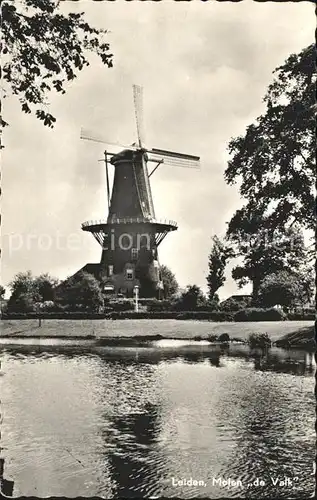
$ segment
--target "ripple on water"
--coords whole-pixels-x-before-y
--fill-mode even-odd
[[[219,498],[224,496],[231,497],[259,498],[263,495],[288,498],[291,489],[273,486],[271,478],[279,476],[300,477],[297,490],[291,491],[294,497],[309,496],[314,486],[310,470],[314,457],[314,381],[312,377],[277,371],[282,369],[276,360],[266,360],[270,370],[256,368],[256,363],[242,350],[221,355],[220,365],[211,364],[209,357],[159,359],[156,363],[120,357],[109,359],[105,356],[77,351],[73,353],[3,353],[6,376],[1,378],[0,387],[4,417],[1,429],[5,458],[5,475],[15,480],[15,495],[58,496],[76,497],[98,495],[106,498],[131,497],[179,496],[183,498],[202,497]],[[205,481],[206,486],[173,486],[172,480],[193,479]],[[226,488],[219,483],[219,479],[241,479],[244,489],[234,487]],[[254,484],[259,478],[267,483],[264,488]]]

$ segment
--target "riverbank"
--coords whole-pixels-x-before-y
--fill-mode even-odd
[[[16,337],[21,338],[57,338],[64,339],[133,338],[155,338],[197,340],[203,340],[212,335],[220,335],[226,333],[232,338],[244,340],[248,340],[249,335],[267,333],[272,342],[283,341],[288,335],[292,342],[307,338],[314,329],[311,321],[251,322],[223,322],[219,323],[206,321],[188,320],[114,320],[55,320],[51,319],[41,320],[41,327],[38,320],[27,320],[1,320],[0,325],[0,338]]]
[[[302,348],[316,350],[315,327],[313,326],[309,326],[298,331],[290,332],[282,337],[281,339],[277,339],[275,343],[276,347],[287,348],[293,347]]]

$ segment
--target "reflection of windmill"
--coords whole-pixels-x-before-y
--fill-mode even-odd
[[[103,248],[102,253],[100,271],[106,285],[116,293],[121,292],[128,296],[132,296],[134,285],[140,285],[141,296],[156,296],[161,286],[157,248],[168,233],[177,229],[177,224],[172,221],[161,221],[156,218],[154,208],[149,178],[161,163],[170,165],[199,168],[199,157],[160,149],[147,149],[144,145],[143,118],[143,94],[142,87],[134,85],[133,89],[138,141],[136,145],[128,146],[118,154],[105,152],[108,204],[108,219],[103,221],[89,221],[82,224],[82,230],[91,232]],[[92,135],[83,129],[80,138],[114,145],[121,145]],[[111,196],[110,191],[108,172],[108,160],[114,167],[114,178]],[[151,173],[147,172],[149,161],[157,163]]]

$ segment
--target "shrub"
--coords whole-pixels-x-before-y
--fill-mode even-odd
[[[101,313],[96,312],[78,311],[66,311],[58,312],[43,312],[37,313],[33,312],[29,313],[9,313],[3,314],[2,319],[6,320],[15,319],[39,319],[37,318],[46,319],[82,319],[80,320],[89,319],[103,319],[109,317],[109,313],[105,312]]]
[[[240,322],[247,321],[280,321],[286,319],[285,312],[281,311],[274,308],[265,309],[259,308],[248,308],[237,311],[234,315],[234,321]]]
[[[114,311],[133,311],[135,307],[133,301],[125,300],[121,300],[123,301],[111,301],[109,304],[109,308],[110,308]]]
[[[183,312],[179,312],[177,316],[177,319],[184,319],[203,320],[207,320],[217,322],[221,322],[232,321],[233,317],[232,313],[228,312],[220,311],[187,311]]]
[[[170,311],[171,309],[171,302],[168,300],[161,300],[153,299],[153,300],[147,303],[147,309],[149,312],[162,311]]]
[[[270,347],[272,343],[267,333],[262,333],[260,334],[251,334],[249,337],[249,343],[250,347],[254,348],[255,347],[259,347],[263,348],[266,347]]]
[[[290,320],[310,320],[315,321],[316,317],[316,314],[312,312],[295,312],[293,313],[288,313],[287,318]]]
[[[218,337],[219,336],[212,334],[214,335],[209,334],[211,335],[208,335],[208,340],[209,342],[213,342],[217,341]]]
[[[146,311],[141,311],[137,312],[133,311],[121,311],[119,312],[113,312],[109,314],[110,319],[152,319],[176,319],[177,313],[173,312],[165,311],[154,311],[150,312]]]
[[[219,307],[221,310],[228,311],[236,311],[247,308],[250,306],[251,302],[251,297],[243,296],[239,298],[230,297],[224,301],[220,303]]]
[[[230,341],[230,337],[229,334],[225,333],[221,334],[218,338],[218,341],[223,342],[228,342]]]

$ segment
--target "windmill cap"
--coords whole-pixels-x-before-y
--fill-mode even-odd
[[[143,153],[139,150],[135,150],[125,149],[120,152],[112,156],[111,161],[110,159],[111,164],[115,164],[124,161],[126,161],[141,160],[142,154]]]

